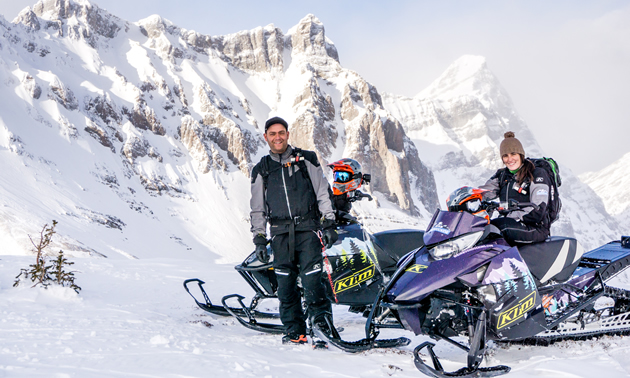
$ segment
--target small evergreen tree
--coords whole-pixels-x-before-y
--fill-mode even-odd
[[[40,285],[46,289],[51,283],[56,283],[62,286],[68,286],[78,293],[81,289],[74,281],[75,279],[73,271],[65,271],[66,267],[75,263],[68,261],[61,250],[57,258],[53,259],[47,256],[45,250],[52,242],[52,238],[55,233],[55,228],[58,222],[54,219],[51,226],[45,224],[40,233],[40,237],[37,243],[29,236],[29,238],[34,247],[34,251],[36,254],[36,262],[27,268],[22,268],[13,285],[15,288],[19,285],[22,279],[26,280],[29,279],[34,283],[32,287]],[[50,266],[46,264],[50,262]]]
[[[60,250],[58,256],[52,261],[52,265],[49,266],[52,276],[52,281],[62,286],[68,286],[74,290],[78,294],[81,289],[82,288],[75,284],[75,277],[73,271],[65,271],[65,267],[68,266],[68,267],[74,264],[74,262],[68,261],[64,255],[62,250]]]

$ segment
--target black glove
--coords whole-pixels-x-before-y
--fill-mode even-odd
[[[322,241],[327,249],[331,248],[336,241],[338,240],[338,236],[334,222],[334,221],[326,219],[323,224],[324,229],[323,230]]]
[[[267,241],[266,236],[262,234],[259,234],[254,237],[253,241],[256,246],[255,253],[259,261],[265,264],[269,262],[269,256],[267,253]]]

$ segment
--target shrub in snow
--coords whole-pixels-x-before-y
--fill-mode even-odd
[[[39,242],[35,243],[29,234],[29,238],[35,249],[36,255],[36,262],[27,268],[23,268],[17,276],[13,286],[16,287],[24,280],[30,279],[34,283],[33,287],[40,285],[45,288],[52,284],[57,284],[61,286],[68,286],[78,293],[81,289],[75,282],[74,271],[66,271],[66,268],[75,263],[68,261],[61,249],[55,258],[46,255],[45,249],[51,244],[52,238],[55,233],[54,229],[57,225],[57,221],[53,219],[52,226],[45,224],[41,230]]]

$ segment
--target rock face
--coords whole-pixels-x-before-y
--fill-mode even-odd
[[[15,21],[21,22],[35,31],[39,30],[41,23],[35,17],[41,18],[46,20],[45,25],[45,29],[53,29],[57,31],[60,38],[66,36],[72,39],[86,41],[91,47],[96,47],[99,37],[113,39],[121,28],[126,27],[126,23],[87,1],[59,0],[41,0],[30,9],[21,13]],[[67,20],[71,19],[75,17],[79,20],[79,24],[68,23]]]
[[[188,236],[162,234],[182,246],[209,233],[228,237],[207,239],[202,245],[236,260],[249,248],[248,223],[248,180],[252,168],[268,150],[259,125],[275,114],[289,121],[292,145],[316,151],[322,165],[347,156],[358,160],[372,177],[372,184],[364,189],[376,196],[375,202],[421,223],[437,205],[437,193],[432,172],[424,164],[400,122],[384,108],[379,91],[352,71],[342,68],[336,46],[327,38],[323,24],[313,15],[308,15],[286,33],[271,25],[224,36],[207,36],[178,27],[157,15],[134,23],[121,20],[87,0],[43,0],[19,13],[12,24],[0,19],[0,80],[6,84],[0,91],[15,91],[13,109],[26,109],[26,113],[14,118],[0,114],[5,149],[21,159],[40,162],[56,173],[51,185],[65,187],[54,201],[71,220],[121,231],[121,243],[143,236],[127,230],[143,228],[156,230],[166,226],[164,214],[177,218]],[[25,162],[34,178],[41,176],[32,163]],[[85,251],[83,243],[74,236],[75,251]],[[98,240],[102,248],[110,248],[111,239]],[[40,147],[44,145],[65,153],[58,155]],[[82,235],[79,224],[67,234]],[[78,184],[69,177],[85,177],[83,185]],[[18,118],[27,120],[27,127],[18,126]],[[219,223],[207,214],[221,214]],[[42,218],[41,209],[28,210]],[[113,224],[102,219],[117,219]],[[234,244],[242,246],[234,253]],[[190,216],[203,210],[197,218]]]
[[[508,95],[497,79],[488,68],[484,57],[464,56],[457,60],[432,84],[413,98],[390,95],[385,96],[385,106],[403,125],[411,139],[419,148],[421,157],[435,175],[440,198],[442,205],[450,192],[463,185],[476,186],[483,184],[501,165],[498,147],[506,131],[513,131],[522,143],[529,158],[545,156],[525,122],[517,113]],[[562,235],[576,237],[587,247],[594,247],[618,237],[619,228],[610,218],[595,193],[584,185],[560,162],[563,185],[558,189],[564,205],[559,219],[552,227],[552,235]],[[583,205],[588,203],[588,209]]]

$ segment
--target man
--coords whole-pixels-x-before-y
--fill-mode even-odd
[[[274,256],[273,266],[277,278],[281,320],[287,331],[282,343],[306,343],[306,325],[296,278],[301,278],[308,315],[312,322],[324,328],[326,324],[332,324],[331,302],[327,299],[321,276],[323,267],[322,247],[330,248],[338,238],[335,228],[334,216],[326,178],[314,152],[301,150],[288,145],[289,132],[287,122],[278,116],[266,121],[264,137],[270,147],[270,154],[266,156],[253,168],[251,177],[251,229],[258,259],[264,263],[268,263],[266,228],[269,221],[271,237],[271,246]]]

